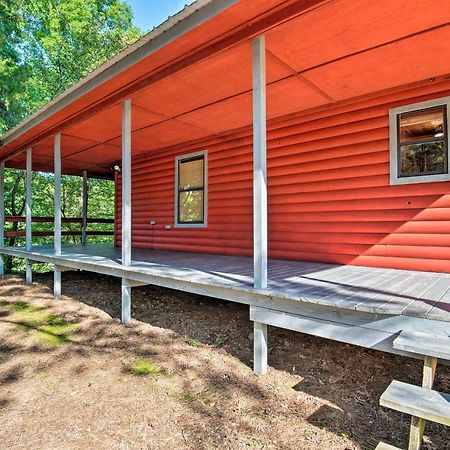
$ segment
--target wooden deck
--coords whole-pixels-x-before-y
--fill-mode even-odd
[[[267,290],[258,290],[253,287],[253,262],[251,258],[176,252],[140,250],[134,249],[132,265],[128,267],[121,266],[121,250],[110,245],[63,246],[62,256],[54,256],[53,246],[37,246],[29,253],[25,249],[7,247],[0,249],[1,253],[62,266],[106,274],[128,279],[135,286],[142,284],[152,284],[247,304],[251,306],[251,316],[264,318],[266,310],[281,313],[283,317],[271,316],[266,323],[368,347],[384,349],[387,339],[390,343],[401,330],[409,329],[448,336],[450,331],[450,274],[383,269],[296,261],[270,260],[268,272],[269,281]],[[304,324],[297,322],[292,326],[290,317],[307,319]],[[369,336],[375,330],[379,334]],[[359,330],[348,329],[357,326]]]

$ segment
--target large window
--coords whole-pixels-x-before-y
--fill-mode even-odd
[[[175,225],[178,227],[206,227],[207,177],[207,160],[205,151],[192,154],[179,157],[176,158],[176,185],[175,214],[176,218]]]
[[[394,109],[390,111],[391,184],[402,184],[450,180],[448,149],[448,99],[441,99]]]

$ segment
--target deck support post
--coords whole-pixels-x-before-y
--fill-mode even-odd
[[[62,275],[61,266],[57,265],[54,265],[54,298],[58,300],[61,298],[61,294],[62,290],[61,285],[61,281]]]
[[[59,133],[54,136],[54,252],[55,256],[61,256],[61,134]],[[60,299],[61,295],[61,267],[58,265],[54,265],[54,295],[55,299]]]
[[[408,450],[420,450],[423,438],[424,431],[426,422],[425,419],[413,416],[411,419],[410,433]],[[428,356],[424,356],[423,377],[422,383],[422,387],[428,389],[432,389],[436,370],[437,362],[437,358]]]
[[[4,177],[5,165],[3,161],[0,165],[0,248],[4,246],[5,221],[4,195]],[[4,255],[0,254],[0,276],[4,274],[4,261],[3,256]]]
[[[32,284],[32,264],[31,260],[27,259],[26,260],[26,265],[25,280],[26,284]]]
[[[122,266],[131,266],[131,99],[126,99],[122,105]],[[127,325],[131,319],[131,288],[130,284],[126,278],[122,278],[122,322]]]
[[[81,241],[82,245],[85,245],[87,241],[87,229],[88,207],[88,180],[87,171],[83,171],[82,186],[82,220],[83,218],[82,226],[82,230]]]
[[[265,374],[267,371],[267,361],[268,357],[267,342],[267,324],[255,321],[254,324],[254,372],[261,374]]]
[[[267,245],[268,240],[267,223],[267,164],[266,109],[266,84],[265,51],[265,39],[263,35],[253,40],[253,160],[253,209],[254,273],[254,288],[263,289],[267,288]]]
[[[122,297],[121,314],[121,319],[122,323],[127,324],[131,321],[131,295],[132,289],[130,281],[126,278],[122,278],[121,293]]]
[[[32,250],[32,149],[28,148],[26,151],[26,187],[25,200],[26,222],[25,243],[26,251],[29,252]],[[26,261],[26,284],[32,284],[32,263],[28,258]]]

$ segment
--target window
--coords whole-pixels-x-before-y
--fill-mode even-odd
[[[176,196],[175,203],[175,225],[178,227],[206,227],[207,181],[207,157],[206,152],[199,152],[188,155],[182,156],[176,158],[176,187],[175,192]]]
[[[391,158],[391,184],[399,184],[418,183],[450,180],[450,170],[448,152],[448,106],[450,99],[440,99],[390,110],[390,136]]]

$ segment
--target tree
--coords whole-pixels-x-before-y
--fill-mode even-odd
[[[0,0],[0,135],[8,130],[128,45],[140,37],[140,32],[133,24],[132,10],[125,0]],[[25,172],[18,170],[7,170],[5,174],[5,215],[21,216],[24,212],[25,202]],[[53,216],[53,175],[34,173],[33,178],[33,216]],[[114,205],[114,183],[101,180],[91,180],[91,207],[97,217],[112,217]],[[63,184],[62,212],[66,216],[81,216],[80,196],[81,180],[76,177],[64,177]],[[23,244],[23,238],[10,237],[6,245]],[[23,224],[13,223],[7,229],[14,231],[23,230]],[[12,259],[6,258],[6,270],[10,272],[13,268]],[[51,224],[43,224],[38,227],[42,230],[51,230]],[[35,243],[46,243],[49,238],[35,238]]]
[[[133,17],[131,7],[122,0],[0,0],[0,134],[10,128],[75,83],[91,71],[138,38],[141,32],[132,24]]]
[[[0,134],[13,126],[25,116],[26,112],[26,108],[21,103],[21,93],[23,92],[25,80],[31,75],[28,69],[28,65],[21,62],[20,46],[23,41],[21,30],[23,22],[17,7],[17,1],[0,0]]]
[[[89,179],[89,191],[88,216],[99,218],[114,218],[114,182],[109,180]],[[36,217],[52,217],[54,210],[54,174],[35,172],[32,178],[32,215]],[[6,169],[5,174],[5,216],[24,216],[25,210],[25,171],[16,169]],[[82,217],[82,203],[81,199],[82,185],[82,178],[77,176],[62,176],[61,209],[63,217]],[[14,260],[9,256],[4,256],[5,268],[5,273],[24,270],[26,264],[21,260]],[[22,246],[26,243],[24,237],[9,236],[5,238],[5,246]],[[25,231],[25,224],[21,222],[7,222],[5,231]],[[33,223],[33,231],[53,231],[53,223]],[[112,224],[90,224],[89,229],[93,231],[112,231]],[[39,237],[33,236],[33,245],[52,244],[53,237]],[[76,223],[63,223],[62,228],[67,231],[81,231],[81,225]],[[89,236],[89,242],[111,242],[112,236]],[[67,244],[72,243],[79,243],[81,239],[81,233],[76,236],[63,236],[62,241]],[[34,270],[39,272],[39,267],[35,266]],[[48,266],[44,265],[41,267],[45,270]]]

